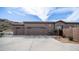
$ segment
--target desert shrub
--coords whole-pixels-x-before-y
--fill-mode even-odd
[[[68,37],[70,41],[73,41],[73,37]]]
[[[0,33],[0,37],[2,37],[4,34],[5,33]]]
[[[64,35],[61,37],[66,38],[66,36]]]
[[[57,35],[57,30],[55,29],[53,29],[49,31],[48,34],[51,35]]]

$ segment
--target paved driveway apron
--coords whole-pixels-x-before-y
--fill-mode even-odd
[[[51,36],[8,36],[0,38],[0,51],[78,51],[79,49],[79,44],[63,43],[61,42],[56,40]]]

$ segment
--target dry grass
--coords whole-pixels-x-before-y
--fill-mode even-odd
[[[79,44],[79,42],[71,41],[67,38],[64,38],[60,36],[56,36],[58,37],[54,38],[63,43],[68,43]]]

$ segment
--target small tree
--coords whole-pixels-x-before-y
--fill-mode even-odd
[[[9,26],[6,24],[0,24],[0,32],[1,32],[8,29]]]
[[[9,27],[8,23],[2,22],[0,24],[0,37],[2,37],[3,33],[1,33],[9,28]]]

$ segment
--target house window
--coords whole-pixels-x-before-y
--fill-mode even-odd
[[[55,28],[57,29],[63,29],[63,25],[60,25]]]

